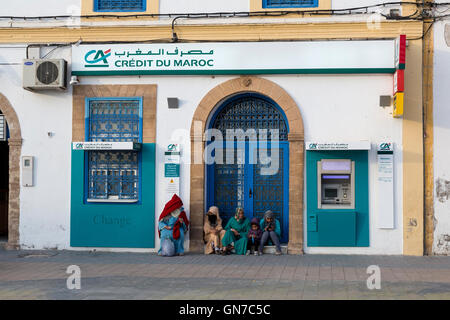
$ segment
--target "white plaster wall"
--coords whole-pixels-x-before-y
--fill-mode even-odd
[[[369,6],[374,5],[381,4],[388,1],[378,0],[332,0],[332,8],[335,9],[360,8],[359,7]]]
[[[8,1],[6,6],[3,2],[0,9],[0,16],[48,16],[59,15],[76,14],[80,14],[81,0],[15,0],[13,1]],[[6,0],[1,1],[6,3]]]
[[[450,66],[450,46],[446,43],[444,34],[445,26],[450,24],[450,20],[446,20],[434,23],[434,77],[433,81],[434,89],[433,95],[434,147],[433,163],[434,167],[434,219],[435,227],[434,234],[433,253],[450,255],[450,168],[449,164],[450,154],[450,93],[448,89],[450,88],[450,78],[449,74]],[[450,34],[448,37],[450,41]]]
[[[80,77],[81,84],[157,84],[157,88],[156,153],[156,168],[155,221],[156,249],[160,244],[157,229],[159,215],[163,210],[166,200],[164,180],[164,153],[169,143],[178,142],[181,146],[182,152],[180,168],[180,196],[183,202],[188,218],[190,214],[189,210],[190,190],[190,129],[193,116],[195,109],[205,94],[215,86],[230,78],[228,77],[192,76],[143,76],[139,77]],[[167,97],[179,97],[180,109],[168,109],[167,102]],[[186,249],[189,244],[189,238],[186,236]]]
[[[245,12],[249,11],[249,0],[228,0],[224,2],[222,1],[200,0],[160,0],[160,13],[201,13],[222,12],[224,11],[229,12]]]
[[[358,8],[366,6],[375,6],[369,8],[368,12],[372,13],[367,16],[367,20],[369,24],[369,27],[376,28],[377,26],[377,22],[380,22],[385,19],[380,14],[388,15],[391,9],[400,9],[400,15],[401,13],[401,5],[377,6],[375,5],[381,4],[387,2],[382,0],[363,0],[365,1],[357,0],[332,0],[332,9],[343,9]],[[347,16],[347,18],[352,19],[358,19],[358,15],[351,16]],[[361,8],[360,12],[364,12],[366,10]]]
[[[272,75],[264,77],[283,87],[294,99],[298,105],[304,120],[306,140],[328,141],[371,140],[373,147],[369,154],[370,162],[370,248],[305,248],[308,253],[402,254],[401,198],[402,190],[402,152],[401,119],[393,119],[389,108],[379,108],[379,95],[392,95],[392,75]],[[69,248],[70,222],[70,154],[72,106],[71,89],[66,92],[32,93],[21,89],[21,65],[0,66],[1,92],[8,98],[18,114],[24,140],[21,154],[36,156],[35,187],[21,187],[21,216],[20,223],[21,245],[25,248]],[[180,195],[189,216],[190,179],[189,156],[190,147],[189,134],[193,114],[201,99],[215,86],[234,77],[230,76],[132,76],[126,77],[80,77],[81,84],[157,84],[157,107],[156,192],[155,225],[165,202],[163,176],[164,150],[169,143],[177,142],[182,144],[181,186]],[[374,144],[385,140],[393,141],[395,145],[395,212],[396,228],[392,230],[381,230],[376,227],[376,153]],[[0,62],[11,62],[20,63],[25,54],[25,48],[0,48]],[[58,49],[48,57],[70,59],[70,49]],[[179,97],[180,108],[175,110],[167,108],[167,97]],[[48,131],[54,132],[54,137],[48,138]],[[156,248],[160,246],[156,235]],[[186,140],[177,138],[184,135]]]
[[[115,25],[166,25],[171,23],[174,17],[163,17],[157,20],[150,21],[144,20],[126,20],[120,19],[116,21],[107,20],[103,21],[79,21],[71,19],[45,19],[41,20],[29,19],[25,20],[19,17],[67,15],[77,16],[81,14],[81,0],[41,0],[37,1],[25,0],[17,0],[0,8],[0,16],[15,16],[20,18],[11,20],[5,19],[0,20],[0,27],[30,28],[39,27],[61,27],[65,26],[72,27],[80,25],[84,26]],[[206,0],[159,0],[159,14],[167,14],[206,13],[223,12],[248,12],[250,8],[250,0],[230,0],[225,2]],[[359,14],[349,15],[336,15],[327,17],[295,18],[291,16],[281,17],[271,19],[272,23],[312,22],[321,21],[325,22],[334,21],[366,21],[369,29],[379,28],[379,23],[385,19],[378,14],[381,13],[387,14],[391,8],[396,8],[400,6],[390,6],[386,7],[377,7],[369,9],[370,14],[362,14],[366,9],[358,10]],[[267,19],[261,18],[235,17],[233,18],[181,19],[177,21],[177,25],[196,23],[200,24],[267,23]],[[381,3],[379,0],[332,0],[332,9],[342,9],[353,8]]]
[[[306,140],[335,140],[339,141],[370,140],[373,144],[387,140],[395,142],[395,230],[381,230],[376,227],[376,155],[375,144],[369,154],[370,208],[370,248],[306,248],[307,253],[377,254],[402,254],[402,226],[401,219],[402,205],[401,201],[402,189],[401,185],[402,177],[402,149],[401,142],[402,120],[393,118],[388,108],[384,109],[378,106],[380,95],[389,95],[392,91],[392,75],[355,75],[327,76],[288,75],[284,76],[264,76],[268,79],[280,85],[292,96],[299,106],[304,120]],[[190,173],[189,169],[190,149],[189,132],[193,115],[196,107],[209,90],[232,77],[226,76],[175,76],[143,76],[139,78],[133,77],[109,77],[81,78],[82,84],[156,83],[158,87],[157,100],[157,160],[156,175],[157,179],[156,196],[156,210],[155,223],[164,206],[165,200],[163,178],[164,150],[169,143],[178,142],[182,144],[182,163],[180,177],[181,182],[180,195],[189,216],[189,183]],[[166,97],[178,97],[181,101],[179,110],[168,110]],[[174,137],[174,133],[179,134],[184,132],[186,138],[184,142]],[[159,248],[159,239],[155,240]]]
[[[319,247],[306,247],[305,253],[363,254],[402,254],[403,249],[402,224],[402,120],[392,118],[391,109],[379,107],[379,95],[392,95],[392,75],[342,75],[338,76],[300,76],[301,83],[281,84],[283,88],[293,87],[288,92],[293,95],[301,110],[305,127],[305,141],[347,141],[370,140],[373,148],[369,152],[369,183],[370,247],[337,248]],[[377,169],[376,144],[383,141],[394,141],[394,209],[395,229],[378,229],[377,224],[377,195],[376,191]],[[304,243],[307,244],[307,234],[305,230]],[[306,184],[304,198],[309,188]],[[304,221],[307,222],[305,209]]]
[[[50,16],[55,15],[80,14],[81,0],[41,0],[37,1],[29,0],[15,0],[1,7],[0,12],[0,16]],[[229,0],[225,2],[221,1],[201,0],[159,0],[160,9],[158,13],[189,13],[233,12],[245,12],[249,11],[250,5],[250,0]],[[359,7],[382,3],[384,1],[378,0],[332,0],[332,9],[342,9]]]
[[[225,2],[206,0],[179,0],[175,1],[171,0],[160,0],[160,13],[166,13],[209,12],[215,12],[226,11],[228,12],[249,11],[250,0],[229,0]],[[332,9],[343,9],[367,6],[381,3],[384,1],[378,0],[332,0]]]
[[[70,152],[72,108],[71,96],[70,92],[63,92],[51,91],[44,93],[33,93],[22,88],[22,61],[25,57],[25,48],[18,46],[0,45],[0,63],[12,63],[18,65],[0,65],[0,73],[1,93],[7,97],[17,114],[20,124],[23,141],[21,156],[34,156],[34,187],[21,187],[20,194],[20,243],[23,248],[66,248],[69,241],[70,221],[69,209],[70,205]],[[64,58],[70,62],[71,49],[57,49],[51,57]],[[53,136],[49,137],[47,132],[52,132]]]

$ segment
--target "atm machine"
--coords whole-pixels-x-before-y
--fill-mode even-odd
[[[355,166],[354,161],[347,159],[324,159],[319,162],[317,168],[318,175],[317,179],[318,183],[318,208],[321,209],[355,209],[354,193],[354,168]]]
[[[368,166],[368,150],[351,150],[335,151],[307,150],[306,164],[307,168],[306,190],[307,206],[307,243],[309,247],[356,247],[369,245]]]

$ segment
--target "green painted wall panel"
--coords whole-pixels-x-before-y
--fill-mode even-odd
[[[78,150],[72,150],[71,195],[71,225],[70,242],[72,247],[101,247],[134,248],[155,248],[155,144],[142,144],[141,185],[140,201],[136,203],[84,203],[85,175],[85,160],[84,151]]]
[[[368,150],[354,150],[350,151],[307,151],[306,157],[307,217],[307,244],[311,247],[321,246],[362,247],[366,247],[370,245],[369,236],[369,205],[368,154]],[[334,209],[318,209],[317,176],[317,162],[323,159],[350,159],[355,162],[355,209],[351,210],[347,209],[338,210]],[[334,214],[332,218],[324,219],[324,214]],[[354,231],[355,241],[351,241]]]
[[[356,242],[356,234],[355,230],[356,222],[356,212],[329,211],[325,212],[321,211],[318,214],[318,229],[320,230],[318,240],[320,246],[355,246]]]

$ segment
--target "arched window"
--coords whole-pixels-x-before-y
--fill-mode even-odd
[[[246,94],[244,95],[240,95],[235,98],[229,99],[220,109],[213,121],[212,127],[221,131],[224,139],[226,138],[226,129],[241,129],[246,132],[249,129],[254,129],[258,132],[259,129],[279,129],[279,141],[287,141],[288,130],[284,116],[273,102],[266,98],[252,94]],[[267,135],[270,140],[270,130]]]

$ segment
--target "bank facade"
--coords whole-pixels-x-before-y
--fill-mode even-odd
[[[79,19],[40,22],[11,20],[14,30],[0,29],[1,51],[7,65],[1,75],[3,86],[0,108],[6,120],[9,145],[8,243],[9,247],[90,250],[156,251],[160,244],[157,229],[159,215],[174,192],[180,196],[191,223],[184,247],[191,251],[203,251],[203,219],[207,208],[216,204],[224,221],[233,215],[236,207],[243,207],[248,218],[260,217],[269,209],[274,212],[282,227],[282,241],[289,253],[384,254],[422,255],[424,251],[424,176],[422,110],[423,21],[374,19],[373,14],[354,13],[342,18],[330,11],[324,16],[313,15],[311,10],[346,9],[329,1],[300,1],[291,8],[277,2],[233,1],[226,7],[208,4],[201,8],[162,1],[132,1],[136,7],[110,7],[107,1],[86,1],[70,3],[81,11]],[[66,89],[58,90],[23,89],[24,66],[31,67],[43,59],[67,62]],[[232,16],[231,12],[271,12],[274,16]],[[211,13],[203,17],[174,19],[183,10],[194,14]],[[276,16],[276,11],[305,10],[306,17],[299,13]],[[231,141],[220,142],[219,136],[225,138],[231,130],[235,135]],[[398,6],[405,17],[415,7]],[[218,17],[214,12],[228,12],[229,18]],[[270,162],[261,162],[265,154]]]

